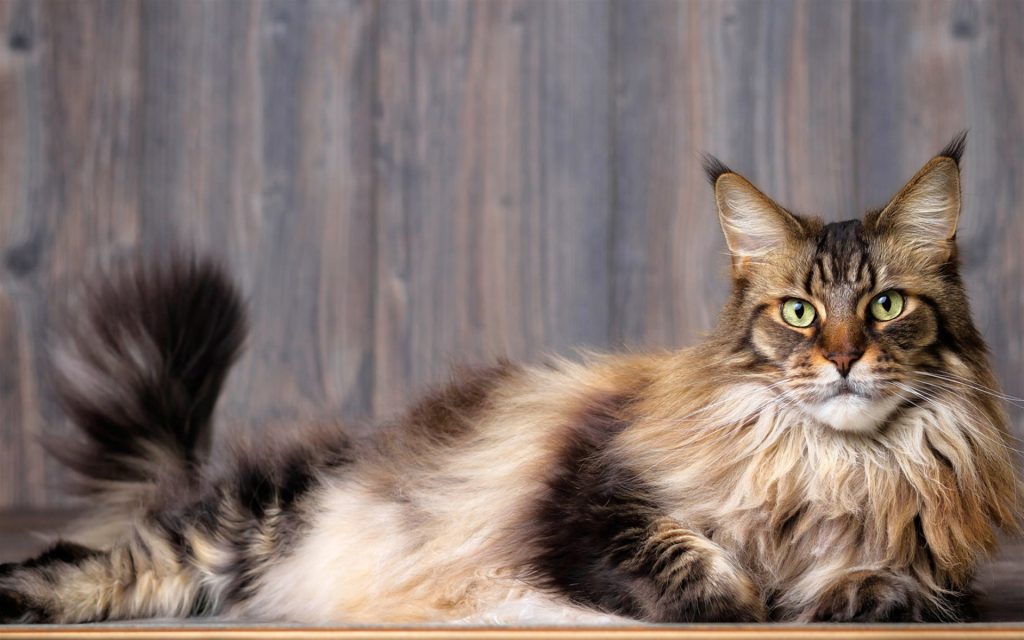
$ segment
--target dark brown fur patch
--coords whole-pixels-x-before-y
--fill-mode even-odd
[[[501,384],[520,371],[521,367],[503,359],[493,366],[485,367],[463,367],[456,369],[449,384],[425,396],[410,409],[403,420],[406,429],[432,439],[443,440],[456,439],[471,430],[474,425],[473,420],[486,405],[490,394]]]
[[[728,619],[750,621],[760,619],[758,605],[736,598],[738,587],[719,576],[709,576],[710,559],[705,546],[696,540],[703,537],[665,519],[650,488],[644,485],[636,473],[606,454],[609,442],[629,425],[630,396],[592,398],[573,425],[557,466],[548,481],[549,488],[534,519],[536,530],[531,543],[538,547],[531,566],[531,579],[540,587],[554,591],[577,603],[612,613],[655,622],[685,622]]]
[[[98,551],[77,544],[65,541],[59,541],[39,555],[25,562],[20,566],[27,568],[47,567],[56,564],[77,564],[84,560],[98,555]]]
[[[246,321],[240,295],[217,264],[180,255],[165,262],[130,268],[111,275],[92,289],[86,308],[68,328],[72,339],[56,362],[59,399],[84,438],[76,441],[55,441],[50,448],[53,455],[80,474],[84,493],[107,492],[111,481],[123,487],[132,482],[147,483],[170,471],[182,472],[179,481],[188,481],[207,450],[211,438],[210,419],[226,374],[239,354],[246,332]],[[150,459],[154,450],[165,454],[162,460]]]

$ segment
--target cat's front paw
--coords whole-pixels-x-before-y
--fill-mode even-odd
[[[849,573],[833,583],[819,596],[816,602],[802,617],[805,621],[814,622],[909,622],[922,620],[922,605],[917,585],[910,577],[885,570],[862,570]]]
[[[717,544],[693,531],[670,523],[657,528],[647,542],[647,556],[639,559],[648,563],[646,569],[665,595],[659,602],[659,608],[651,614],[652,621],[673,623],[700,622],[758,623],[767,620],[768,615],[758,589],[753,580]]]
[[[746,575],[729,573],[727,578],[731,581],[720,598],[719,606],[723,608],[723,614],[720,619],[740,623],[765,622],[768,618],[768,613],[754,584]]]

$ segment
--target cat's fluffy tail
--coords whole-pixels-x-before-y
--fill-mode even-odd
[[[98,498],[101,509],[110,513],[138,509],[161,481],[192,483],[209,446],[212,414],[225,377],[241,349],[246,333],[246,321],[241,297],[222,270],[212,262],[180,256],[115,272],[88,289],[83,309],[68,321],[68,339],[55,349],[54,358],[58,394],[63,406],[83,437],[50,447],[53,454],[80,475],[79,490]]]

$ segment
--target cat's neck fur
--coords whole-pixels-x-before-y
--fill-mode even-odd
[[[703,525],[713,538],[728,539],[737,547],[746,549],[768,574],[786,567],[789,573],[823,563],[820,557],[793,558],[788,547],[818,549],[823,555],[846,554],[842,563],[913,567],[934,563],[951,585],[967,585],[979,551],[990,552],[997,545],[993,525],[1015,529],[1020,493],[1005,442],[1006,418],[999,406],[984,394],[967,389],[957,398],[946,392],[905,404],[876,434],[844,434],[814,421],[771,388],[763,378],[738,376],[728,356],[710,360],[706,349],[688,350],[663,362],[636,400],[638,421],[621,435],[617,445],[680,516]],[[814,538],[816,543],[793,545],[793,539]],[[1002,477],[1013,486],[998,484]]]

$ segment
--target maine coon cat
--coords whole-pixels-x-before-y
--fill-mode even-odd
[[[981,336],[973,325],[959,272],[955,232],[960,209],[961,135],[921,169],[887,206],[858,220],[830,224],[791,214],[713,158],[706,164],[733,265],[733,289],[715,330],[701,345],[677,352],[607,356],[535,367],[500,362],[489,368],[465,371],[366,438],[352,438],[338,425],[309,425],[261,447],[238,447],[228,461],[207,460],[212,414],[219,390],[243,342],[245,321],[238,295],[216,266],[188,258],[118,274],[96,288],[56,358],[60,395],[83,437],[79,446],[56,451],[80,475],[96,509],[75,537],[29,561],[0,567],[0,621],[65,623],[156,616],[246,616],[306,622],[533,621],[601,619],[601,614],[647,621],[961,620],[976,563],[996,547],[996,529],[1017,532],[1021,505],[1008,428]]]

